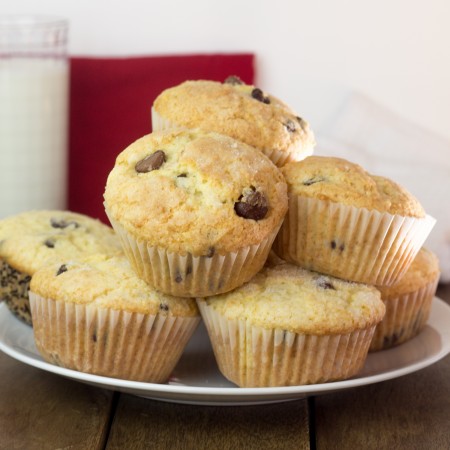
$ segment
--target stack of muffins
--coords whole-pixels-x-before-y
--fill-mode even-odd
[[[414,197],[397,184],[385,178],[373,176],[355,164],[341,159],[311,156],[315,140],[307,122],[282,101],[232,76],[223,82],[189,81],[162,92],[152,106],[153,132],[130,145],[118,157],[105,185],[104,206],[124,253],[92,252],[84,257],[67,254],[31,273],[30,298],[34,333],[38,349],[46,360],[69,368],[108,376],[156,382],[166,381],[202,315],[219,368],[226,378],[243,387],[285,386],[344,379],[355,375],[362,367],[369,351],[396,345],[415,336],[425,326],[439,276],[438,259],[430,252],[421,248],[434,223]],[[13,260],[2,251],[7,240],[0,224],[0,256],[8,266]]]

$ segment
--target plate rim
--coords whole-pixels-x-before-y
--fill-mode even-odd
[[[81,372],[54,365],[41,359],[39,355],[30,356],[6,344],[0,335],[0,350],[14,359],[36,368],[77,381],[95,385],[108,389],[117,390],[124,389],[148,398],[177,402],[176,395],[181,395],[179,402],[186,402],[185,396],[193,395],[202,402],[201,398],[223,400],[227,397],[237,398],[248,404],[243,398],[263,397],[270,401],[277,397],[284,397],[285,400],[299,398],[311,395],[357,387],[389,380],[415,372],[431,365],[450,354],[450,331],[446,333],[435,328],[442,340],[442,346],[438,352],[429,357],[400,368],[385,371],[372,375],[325,383],[293,386],[241,388],[237,386],[229,387],[218,387],[194,386],[179,384],[161,384],[119,379]],[[432,309],[438,309],[445,310],[450,317],[450,305],[435,295],[433,299]],[[8,307],[4,304],[0,304],[0,314]],[[169,393],[170,399],[163,395]],[[7,312],[16,320],[9,310]],[[237,405],[239,400],[232,402]],[[198,399],[194,403],[199,404]]]

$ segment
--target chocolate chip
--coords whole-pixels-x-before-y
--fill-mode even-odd
[[[302,118],[298,116],[296,116],[296,119],[303,129],[306,123],[306,121]]]
[[[383,339],[383,348],[395,346],[399,341],[403,333],[400,330],[400,333],[393,333],[392,335],[386,336]]]
[[[323,277],[320,277],[316,279],[316,284],[319,288],[326,289],[336,290],[336,289],[333,284]]]
[[[93,342],[97,342],[97,337],[95,333],[94,333],[92,337]]]
[[[64,229],[72,225],[76,228],[80,227],[79,226],[79,224],[75,221],[67,221],[63,219],[50,218],[50,223],[53,228],[57,228]]]
[[[226,84],[237,85],[241,85],[246,84],[237,76],[230,76],[226,78],[224,82]]]
[[[54,248],[55,246],[55,240],[53,239],[47,239],[44,243],[45,246],[49,248]]]
[[[260,220],[264,218],[268,211],[268,202],[266,198],[263,193],[252,188],[250,192],[244,193],[234,205],[234,209],[237,215],[246,219]]]
[[[215,253],[215,247],[211,246],[208,249],[208,251],[206,255],[205,256],[209,258],[213,257]]]
[[[166,160],[166,156],[163,150],[158,150],[138,162],[135,167],[136,172],[141,173],[147,173],[159,169]]]
[[[163,311],[167,311],[165,312],[169,311],[169,306],[167,304],[163,303],[161,303],[159,307],[160,310]]]
[[[68,270],[66,265],[64,264],[60,266],[56,274],[56,276],[57,276],[67,271]]]
[[[306,186],[309,186],[316,183],[323,182],[325,179],[323,177],[319,177],[320,176],[316,177],[310,178],[306,180],[302,183],[302,184]]]
[[[177,271],[175,278],[175,282],[178,283],[182,282],[183,280],[183,279],[179,271]]]
[[[330,243],[330,248],[334,250],[334,249],[339,248],[340,252],[342,252],[345,248],[345,247],[344,243],[340,244],[338,248],[338,243],[334,240],[333,239]]]
[[[288,119],[284,124],[284,125],[290,133],[291,132],[295,132],[297,129],[294,122],[293,121]]]
[[[185,178],[187,177],[187,173],[182,173],[178,175],[177,174],[177,178]]]
[[[253,98],[261,102],[266,104],[270,104],[270,100],[269,97],[265,96],[264,95],[262,90],[258,88],[254,88],[251,93],[252,98]]]

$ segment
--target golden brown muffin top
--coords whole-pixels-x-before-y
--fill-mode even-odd
[[[246,284],[228,293],[199,300],[204,301],[218,313],[228,319],[245,319],[253,325],[268,329],[281,329],[296,333],[317,335],[342,334],[369,327],[381,321],[385,313],[384,303],[380,299],[380,293],[374,287],[345,281],[306,270],[291,264],[279,263],[272,267],[266,267]]]
[[[92,254],[99,253],[110,255],[122,253],[120,242],[113,229],[97,220],[84,215],[68,211],[50,210],[38,210],[25,212],[0,220],[0,257],[16,270],[24,272],[29,275],[33,275],[37,270],[46,264],[71,259],[75,259]]]
[[[164,90],[156,99],[153,106],[155,111],[162,117],[180,126],[191,128],[199,128],[225,134],[255,147],[267,154],[271,153],[275,149],[279,152],[291,155],[293,160],[298,160],[312,153],[315,142],[313,134],[307,122],[301,118],[288,106],[283,102],[275,97],[264,92],[252,85],[244,84],[235,77],[230,77],[225,83],[203,80],[187,81],[177,86]]]
[[[425,211],[417,199],[405,189],[390,179],[370,174],[359,165],[340,158],[320,156],[311,156],[302,161],[289,163],[281,169],[288,184],[288,192],[296,195],[335,202],[366,209],[412,217],[425,217]]]
[[[126,231],[139,241],[144,241],[149,245],[162,247],[169,251],[184,254],[188,252],[196,256],[207,255],[214,251],[221,254],[261,242],[281,224],[287,209],[287,197],[286,184],[280,171],[267,157],[254,148],[223,135],[197,130],[172,130],[152,133],[134,142],[117,157],[116,163],[108,178],[105,193],[105,206],[112,219],[118,221]]]
[[[133,313],[152,314],[160,314],[176,316],[198,316],[198,311],[195,300],[175,297],[158,292],[149,286],[135,274],[124,256],[117,256],[109,257],[101,254],[91,256],[79,261],[66,260],[65,264],[52,264],[37,271],[32,278],[30,286],[30,291],[44,298],[83,305],[90,305],[100,308],[119,310]]]
[[[406,272],[398,282],[391,286],[387,286],[377,287],[381,293],[382,299],[392,299],[404,294],[414,292],[430,283],[435,282],[439,279],[440,274],[439,261],[436,255],[426,248],[422,248],[417,254],[415,258]]]

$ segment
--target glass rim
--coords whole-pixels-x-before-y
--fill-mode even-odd
[[[39,14],[0,14],[0,29],[4,29],[25,28],[36,28],[52,26],[68,27],[68,19],[58,16],[47,15]]]

